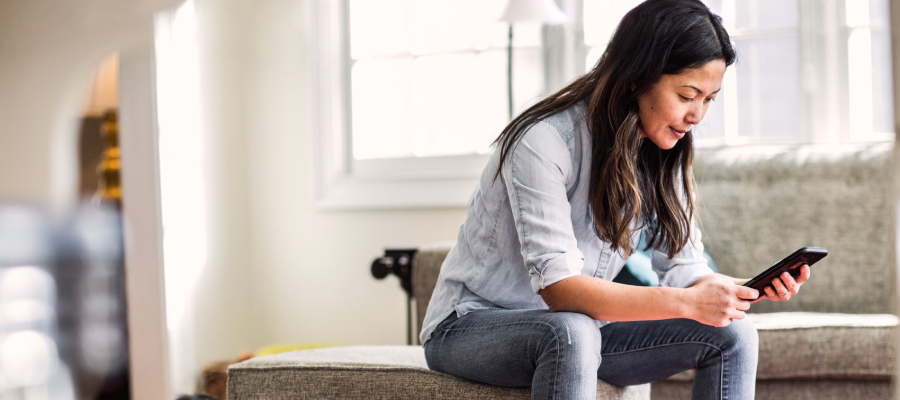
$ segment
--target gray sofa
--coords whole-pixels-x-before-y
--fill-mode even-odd
[[[700,201],[700,217],[706,248],[724,274],[748,278],[799,247],[810,245],[828,247],[830,255],[814,267],[811,280],[802,287],[800,295],[786,302],[761,302],[754,305],[747,317],[753,320],[760,334],[760,359],[757,377],[757,399],[890,399],[896,341],[895,281],[892,202],[889,197],[892,144],[870,144],[854,146],[746,146],[699,151],[695,165]],[[479,384],[428,370],[420,346],[354,346],[311,350],[255,358],[228,368],[228,397],[232,400],[252,399],[339,398],[379,399],[400,398],[529,398],[529,388],[503,388]],[[598,399],[689,399],[694,371],[688,370],[656,383],[620,388],[598,380]],[[414,258],[413,275],[417,322],[421,323],[441,265],[452,243],[422,247]]]

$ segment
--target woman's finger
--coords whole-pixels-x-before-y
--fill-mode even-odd
[[[764,289],[767,298],[772,301],[779,301],[781,296],[777,296],[777,295],[772,287],[768,286],[767,285]]]
[[[791,294],[780,278],[775,278],[772,282],[774,288],[778,295],[780,300],[788,300]]]
[[[808,280],[811,274],[811,269],[808,264],[804,264],[803,266],[802,264],[800,271],[800,275],[796,280],[797,284],[801,284],[807,280]]]
[[[799,286],[789,272],[784,272],[781,277],[782,282],[784,283],[786,287],[792,295],[798,294]]]

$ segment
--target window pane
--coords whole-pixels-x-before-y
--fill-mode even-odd
[[[721,16],[722,15],[723,7],[722,0],[703,0],[703,2],[711,11],[717,15]]]
[[[506,72],[507,60],[507,53],[503,51],[489,51],[478,54],[475,61],[475,75],[472,83],[474,87],[473,94],[470,99],[472,117],[465,129],[472,131],[471,148],[475,151],[483,154],[491,152],[490,145],[499,134],[508,122],[507,93],[507,76]],[[540,81],[534,76],[516,75],[522,77],[514,82],[520,86],[513,86],[516,91],[524,92],[523,81]],[[518,63],[513,65],[518,69]],[[519,58],[513,61],[518,62]]]
[[[873,101],[874,125],[875,132],[894,132],[893,100],[892,65],[892,56],[890,34],[889,30],[884,29],[872,32],[873,93],[874,97]]]
[[[850,134],[856,137],[870,134],[873,130],[873,120],[872,111],[873,105],[872,52],[871,33],[869,29],[862,28],[853,30],[848,39],[848,70]]]
[[[694,135],[694,139],[696,143],[701,144],[707,139],[723,138],[725,134],[724,106],[726,99],[726,92],[727,88],[723,86],[717,95],[715,100],[711,102],[703,119],[700,124],[696,125],[693,129]]]
[[[736,28],[743,30],[767,30],[797,28],[798,24],[798,7],[797,0],[735,0],[736,20]]]
[[[506,53],[501,51],[492,51],[477,55],[445,55],[422,57],[416,60],[414,70],[413,108],[411,117],[413,128],[417,133],[415,156],[434,156],[486,152],[491,142],[500,132],[506,123],[506,81],[505,77]]]
[[[476,93],[472,91],[472,79],[474,75],[474,54],[451,54],[420,57],[414,61],[413,70],[412,113],[404,120],[410,122],[414,133],[414,156],[428,156],[454,154],[462,154],[472,152],[471,143],[472,130],[467,117],[471,112],[469,99]]]
[[[870,7],[870,22],[873,26],[888,29],[890,28],[890,9],[889,0],[871,0]]]
[[[514,113],[519,114],[539,100],[542,92],[544,83],[543,78],[544,71],[541,59],[542,54],[540,49],[516,49],[513,56],[514,60],[513,69],[513,79]]]
[[[498,21],[507,4],[507,0],[415,0],[410,3],[410,22],[411,52],[415,55],[423,55],[461,51],[505,48],[508,44],[508,24]],[[524,23],[515,25],[514,40],[514,47],[531,46],[539,46],[541,42],[541,25]]]
[[[500,133],[507,122],[507,107],[506,51],[488,51],[475,56],[471,54],[455,54],[418,57],[413,66],[412,112],[409,118],[415,134],[414,156],[427,156],[481,153],[489,152],[489,145]],[[534,101],[540,92],[541,80],[533,78],[542,76],[539,49],[520,49],[514,53],[514,74],[525,79],[514,79],[514,97],[519,110]]]
[[[422,55],[446,52],[505,48],[508,43],[508,24],[498,21],[509,0],[349,0],[351,58],[358,59],[380,56],[411,54]],[[518,24],[515,29],[514,47],[535,47],[541,45],[541,26],[537,24]]]
[[[893,132],[893,110],[890,37],[889,31],[860,28],[852,31],[848,39],[848,73],[850,129],[851,139],[865,139],[873,133]]]
[[[847,1],[845,4],[845,22],[847,26],[854,27],[865,27],[869,25],[870,18],[869,1],[867,0],[857,0],[855,1]]]
[[[625,14],[640,3],[640,0],[584,0],[583,14],[584,36],[585,44],[589,46],[598,46],[605,49],[606,46],[614,31]]]
[[[380,55],[403,54],[409,52],[408,37],[408,0],[350,0],[349,5],[351,58],[356,59]]]
[[[468,50],[474,48],[475,24],[476,20],[473,16],[473,4],[471,0],[414,0],[410,3],[410,49],[413,54],[431,54],[441,52]]]
[[[361,57],[351,71],[353,155],[357,159],[489,153],[491,143],[500,133],[508,121],[507,78],[507,51],[509,25],[498,21],[509,0],[394,0],[390,1],[350,0],[352,57]],[[515,110],[521,110],[536,101],[543,88],[543,65],[541,61],[541,24],[516,24],[514,34],[513,75]],[[384,22],[375,15],[386,3],[394,29],[389,32],[380,31]],[[393,45],[385,45],[382,40],[393,40]],[[393,57],[371,59],[385,54]]]
[[[478,50],[507,48],[508,44],[508,24],[498,21],[506,7],[509,0],[474,0],[475,7],[473,15],[476,21],[476,31],[474,48]],[[513,47],[536,47],[541,45],[541,24],[524,23],[515,25],[514,40]]]
[[[738,88],[738,115],[739,135],[750,137],[799,137],[799,46],[797,34],[777,37],[735,39],[739,54],[739,60],[735,67],[737,72]]]
[[[353,151],[355,159],[365,159],[411,156],[415,157],[481,153],[489,152],[491,143],[500,133],[507,122],[507,56],[505,51],[496,50],[479,53],[445,54],[398,60],[390,59],[360,61],[353,67]],[[538,100],[543,81],[534,78],[543,76],[539,49],[518,49],[514,55],[514,95],[517,111],[521,110]]]
[[[353,152],[354,158],[362,159],[388,157],[409,156],[413,154],[413,132],[408,124],[402,121],[408,121],[410,114],[410,82],[412,58],[402,59],[368,60],[357,62],[353,67],[351,72]]]
[[[605,50],[605,45],[603,46],[589,47],[585,61],[585,71],[590,71],[596,66]]]

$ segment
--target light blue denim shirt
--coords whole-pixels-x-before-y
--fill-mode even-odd
[[[526,131],[503,167],[500,178],[494,180],[501,152],[495,151],[488,162],[468,206],[467,216],[459,231],[457,242],[444,261],[424,319],[420,340],[424,345],[438,324],[454,311],[460,316],[482,309],[548,309],[537,291],[559,281],[580,274],[612,281],[626,261],[596,234],[588,195],[590,174],[592,141],[585,122],[585,104],[581,102],[534,125]],[[699,231],[692,225],[690,242],[670,260],[665,246],[652,249],[652,267],[659,277],[660,287],[686,287],[701,277],[713,273],[704,257]],[[633,224],[632,245],[637,245],[641,231]],[[597,320],[598,328],[611,322]]]

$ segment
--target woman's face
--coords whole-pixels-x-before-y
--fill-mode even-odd
[[[726,66],[723,60],[713,60],[700,67],[677,75],[664,74],[659,81],[652,86],[649,91],[638,97],[639,113],[641,136],[648,138],[661,149],[671,149],[692,127],[701,121],[710,103],[719,93]]]

